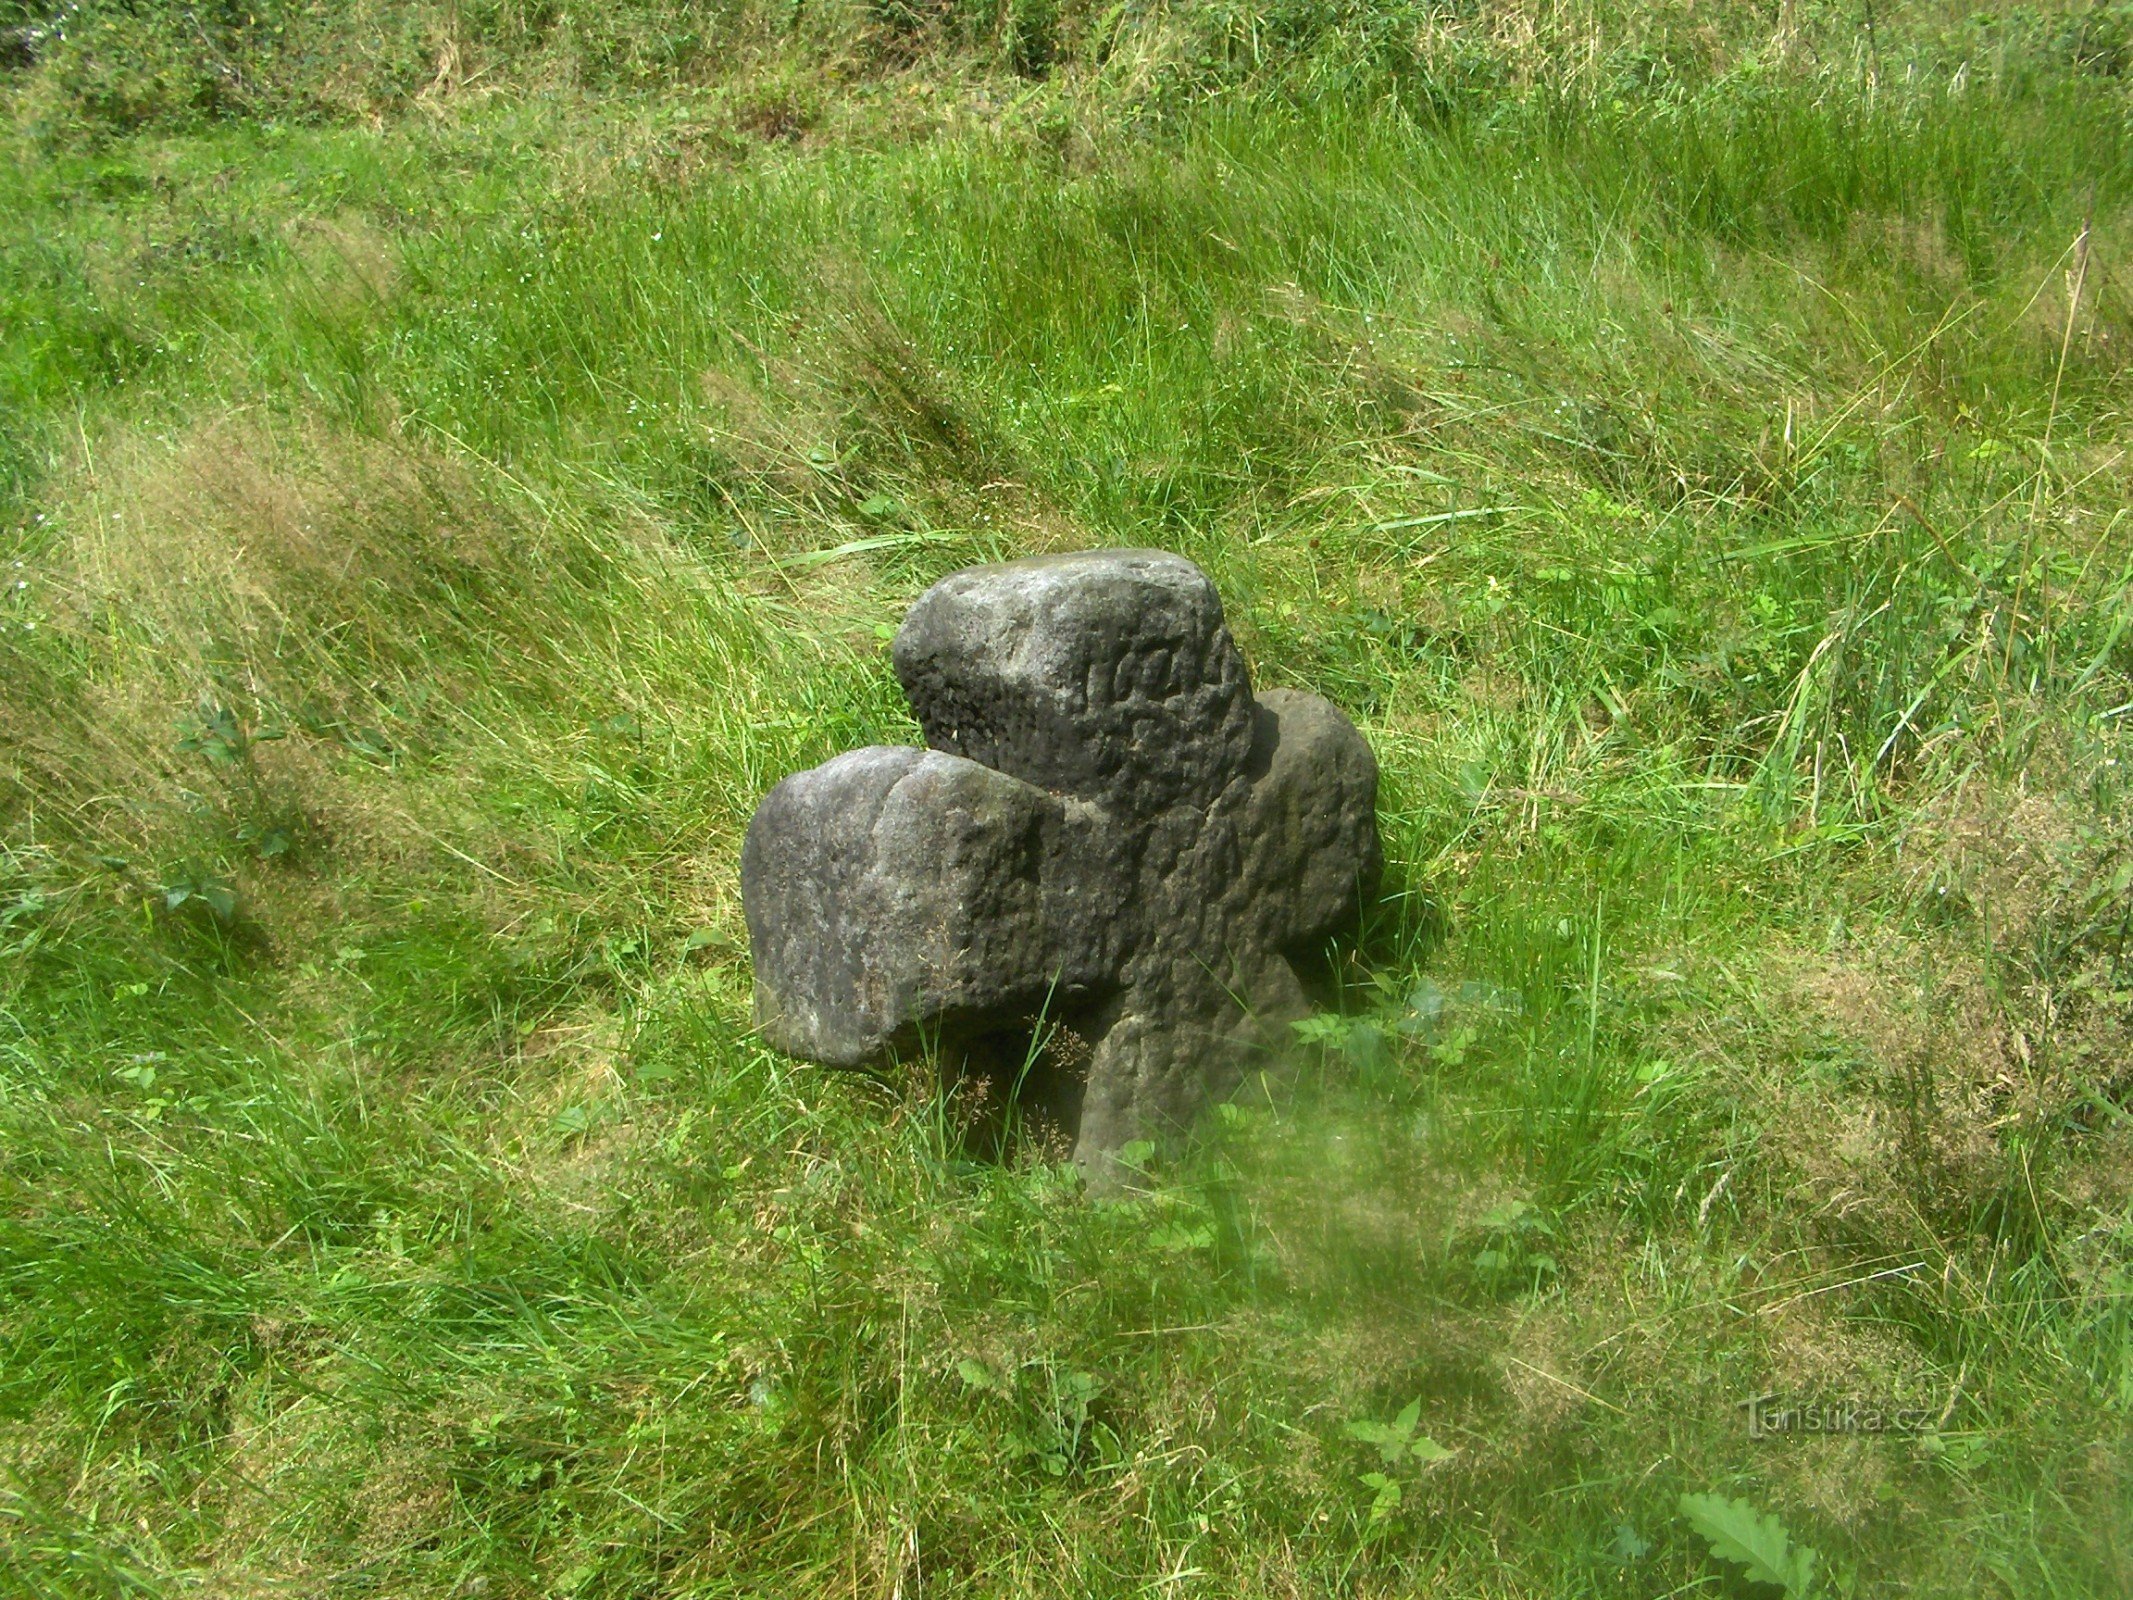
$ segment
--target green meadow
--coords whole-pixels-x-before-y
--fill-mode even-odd
[[[0,1595],[1154,1597],[2115,1596],[2133,1575],[2133,12],[2124,7],[1591,0],[728,4],[0,2],[0,787]],[[737,850],[755,801],[781,776],[863,743],[917,743],[885,642],[921,589],[969,563],[1101,545],[1163,546],[1207,569],[1257,682],[1328,695],[1378,752],[1387,878],[1288,1053],[1189,1139],[1146,1152],[1140,1192],[1096,1199],[1040,1140],[988,1155],[928,1062],[855,1075],[781,1059],[753,1034]],[[1754,1398],[1905,1413],[1906,1432],[1750,1430]]]

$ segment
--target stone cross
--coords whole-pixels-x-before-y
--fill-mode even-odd
[[[778,1049],[829,1065],[866,1066],[930,1042],[962,1066],[997,1077],[1070,1137],[1084,1170],[1101,1179],[1126,1141],[1179,1128],[1209,1100],[1229,1092],[1287,1021],[1308,1009],[1292,959],[1316,955],[1375,889],[1380,867],[1374,756],[1347,717],[1317,695],[1277,690],[1254,697],[1213,586],[1192,562],[1155,550],[1103,550],[970,568],[942,580],[915,602],[893,644],[893,664],[930,748],[868,746],[782,780],[762,801],[746,833],[740,869],[760,1031]]]

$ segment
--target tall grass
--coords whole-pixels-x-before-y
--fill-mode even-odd
[[[1769,65],[1577,79],[1575,51],[1495,53],[1499,98],[1426,92],[1347,17],[1277,85],[1208,70],[1171,106],[1126,51],[1000,115],[984,85],[925,130],[863,85],[830,134],[738,147],[753,101],[505,95],[367,129],[246,122],[32,148],[0,170],[5,600],[1,607],[0,1574],[28,1595],[369,1589],[388,1594],[1665,1593],[1719,1581],[1675,1499],[1717,1490],[1779,1513],[1847,1592],[2106,1594],[2126,1586],[2133,1247],[2126,1141],[2127,639],[2123,92],[2045,28],[1964,76],[1922,46],[1910,83],[1867,47],[1813,71]],[[1041,1156],[977,1161],[924,1067],[878,1082],[782,1062],[752,1039],[734,869],[740,828],[776,777],[863,741],[914,739],[881,643],[921,587],[965,562],[1108,542],[1175,547],[1216,577],[1257,681],[1315,687],[1355,713],[1384,763],[1388,885],[1286,1068],[1152,1164],[1147,1198],[1094,1205]],[[1749,1441],[1735,1403],[1766,1391],[1926,1403],[1932,1437]],[[1445,1458],[1393,1467],[1352,1431],[1414,1401]]]

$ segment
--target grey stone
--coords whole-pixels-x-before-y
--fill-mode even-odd
[[[894,642],[894,664],[932,749],[869,747],[784,779],[762,802],[744,840],[741,885],[755,963],[757,1023],[778,1049],[837,1066],[869,1065],[929,1043],[968,1067],[1012,1079],[1074,1137],[1077,1159],[1099,1180],[1124,1142],[1182,1127],[1207,1102],[1228,1093],[1307,1003],[1294,965],[1352,922],[1380,875],[1375,758],[1340,710],[1315,695],[1276,690],[1254,698],[1213,587],[1193,564],[1159,551],[1120,550],[1037,558],[957,572],[919,598]],[[1025,1043],[1034,1035],[1070,1042],[1034,1060]]]
[[[761,802],[744,839],[741,871],[755,970],[758,1025],[784,1051],[833,1065],[862,1066],[923,1042],[924,1030],[942,1021],[1039,1008],[1051,992],[1071,1001],[1110,980],[1123,943],[1109,925],[1118,889],[1101,881],[1100,818],[1043,791],[960,757],[906,747],[868,747],[784,779]]]
[[[1374,756],[1354,725],[1331,703],[1313,694],[1275,689],[1259,695],[1254,767],[1263,762],[1250,787],[1243,832],[1254,841],[1281,841],[1280,848],[1262,847],[1251,856],[1260,876],[1248,886],[1248,901],[1262,913],[1265,942],[1286,952],[1307,953],[1353,921],[1360,886],[1375,887],[1383,865],[1375,815],[1377,772]]]
[[[1123,550],[1039,557],[967,570],[940,581],[915,603],[893,643],[893,665],[931,747],[968,757],[1042,787],[1135,815],[1183,800],[1205,806],[1244,766],[1252,739],[1251,698],[1244,665],[1224,624],[1219,596],[1194,564],[1161,551]]]

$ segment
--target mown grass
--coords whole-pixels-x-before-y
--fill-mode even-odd
[[[1507,61],[1485,106],[1350,75],[1158,102],[1067,72],[1033,95],[922,66],[858,84],[800,136],[739,89],[452,96],[376,127],[229,120],[69,142],[33,118],[0,178],[5,863],[0,1155],[0,1574],[23,1594],[1666,1594],[1733,1583],[1675,1513],[1682,1492],[1744,1495],[1820,1551],[1833,1593],[2108,1595],[2133,1571],[2133,1163],[2127,1143],[2128,715],[2126,105],[2117,79],[2044,52],[1956,62],[1882,38],[1811,64],[1779,51],[1640,95]],[[1110,542],[1177,548],[1216,577],[1257,680],[1326,692],[1361,722],[1384,763],[1388,886],[1290,1067],[1156,1164],[1149,1197],[1099,1205],[1045,1160],[973,1161],[922,1068],[884,1083],[781,1062],[752,1039],[734,870],[741,827],[776,777],[861,742],[914,740],[882,647],[904,603],[959,564]],[[1765,1391],[1924,1404],[1932,1437],[1749,1441],[1736,1403]],[[1448,1459],[1395,1470],[1346,1430],[1414,1401]]]

